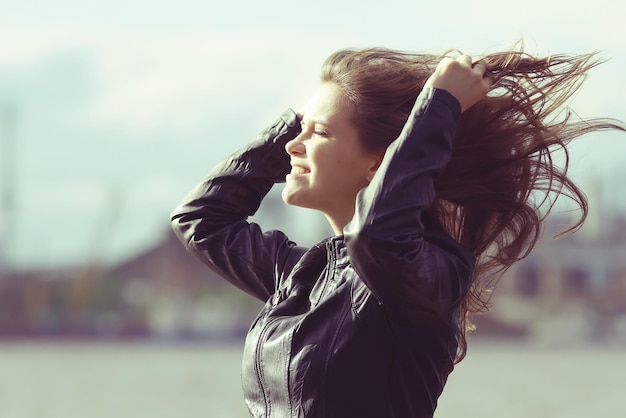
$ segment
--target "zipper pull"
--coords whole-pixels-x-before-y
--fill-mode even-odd
[[[272,307],[275,307],[280,301],[282,294],[281,289],[278,289],[275,293],[272,299]]]
[[[332,252],[333,250],[331,241],[327,241],[326,243],[327,259],[327,263],[330,263],[332,259]]]

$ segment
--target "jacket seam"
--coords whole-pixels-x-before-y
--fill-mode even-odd
[[[322,377],[322,381],[324,385],[324,397],[322,405],[323,413],[321,416],[326,416],[327,411],[328,399],[328,375],[330,366],[330,362],[336,345],[340,330],[341,330],[350,310],[351,312],[350,306],[348,306],[342,311],[341,318],[336,329],[331,342],[328,347],[328,351],[326,359],[324,366],[324,372]]]

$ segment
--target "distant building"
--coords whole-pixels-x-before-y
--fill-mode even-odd
[[[573,341],[578,340],[592,341],[617,340],[626,343],[626,224],[626,218],[618,216],[604,218],[600,231],[578,233],[554,239],[551,233],[559,230],[559,225],[565,225],[560,218],[551,218],[547,225],[546,237],[542,238],[528,257],[511,267],[498,283],[495,295],[495,305],[491,316],[504,323],[524,327],[537,338]]]

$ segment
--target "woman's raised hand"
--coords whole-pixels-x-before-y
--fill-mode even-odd
[[[493,77],[490,73],[486,71],[486,65],[480,61],[473,63],[471,57],[467,55],[463,55],[456,59],[445,57],[440,62],[433,73],[426,82],[425,87],[433,87],[445,90],[452,94],[460,103],[462,112],[466,110],[484,97],[490,89],[493,83]]]

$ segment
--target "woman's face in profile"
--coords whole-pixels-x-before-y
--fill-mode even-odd
[[[346,106],[340,89],[333,83],[324,83],[315,92],[304,108],[302,114],[302,132],[285,146],[291,158],[292,171],[286,178],[286,184],[282,194],[284,200],[287,204],[317,209],[332,217],[347,211],[353,212],[357,192],[368,184],[380,160],[379,156],[365,150],[360,141],[357,128],[350,118],[350,111]]]

